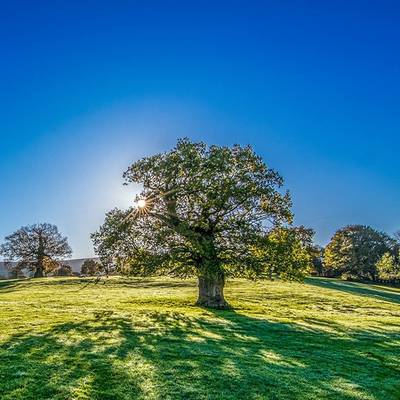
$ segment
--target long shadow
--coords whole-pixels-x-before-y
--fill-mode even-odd
[[[102,285],[113,286],[116,284],[114,281],[104,277],[98,280],[94,277],[90,277],[75,279],[60,277],[51,277],[49,278],[42,278],[38,279],[32,278],[28,278],[8,280],[0,280],[0,292],[8,292],[21,287],[28,282],[31,286],[42,287],[47,287],[60,285],[61,286],[71,286],[75,287],[79,290],[85,287],[95,285]],[[146,289],[159,288],[157,289],[169,288],[191,288],[196,286],[196,284],[190,281],[184,281],[162,282],[149,279],[131,279],[127,278],[118,280],[118,287],[136,288],[135,287]]]
[[[131,288],[137,287],[146,289],[147,288],[161,288],[159,289],[168,288],[166,289],[173,288],[181,288],[185,287],[188,288],[192,288],[197,285],[193,281],[185,280],[178,281],[176,280],[169,282],[162,282],[158,280],[147,279],[143,278],[144,279],[125,279],[121,284],[121,281],[118,282],[118,287],[125,286]]]
[[[25,280],[26,279],[11,279],[7,280],[0,280],[0,293],[3,291],[11,291],[12,289],[17,287],[21,285]]]
[[[53,399],[58,400],[70,398],[95,399],[284,399],[353,399],[398,400],[400,395],[399,366],[396,354],[400,351],[400,325],[395,332],[355,331],[346,335],[324,332],[317,323],[311,330],[292,324],[286,324],[250,317],[230,311],[216,311],[211,313],[205,310],[206,315],[194,317],[175,312],[144,311],[133,317],[113,315],[112,311],[96,313],[83,322],[71,322],[55,325],[42,334],[29,334],[12,336],[0,346],[0,391],[2,400],[17,399]]]
[[[0,280],[0,293],[5,292],[9,292],[25,287],[26,283],[30,285],[30,287],[34,286],[38,287],[59,286],[57,285],[66,286],[77,286],[77,280],[69,278],[69,279],[64,278],[60,277],[61,278],[24,278],[8,280]],[[85,283],[83,279],[81,283]]]
[[[316,278],[310,278],[306,279],[306,283],[314,286],[336,290],[358,295],[365,296],[373,298],[398,304],[400,304],[400,291],[396,293],[394,290],[386,290],[382,288],[361,283],[342,281],[326,278],[328,279]]]

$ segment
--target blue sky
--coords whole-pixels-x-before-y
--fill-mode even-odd
[[[132,201],[136,188],[123,188],[121,174],[136,158],[172,147],[178,137],[184,136],[217,144],[250,143],[269,165],[282,174],[293,197],[296,223],[316,228],[318,242],[324,244],[340,226],[352,223],[368,224],[391,233],[400,228],[399,200],[400,190],[399,146],[400,142],[400,5],[395,1],[198,1],[59,1],[7,2],[0,10],[0,238],[23,225],[44,221],[54,223],[68,236],[77,258],[94,254],[89,236],[102,222],[106,211],[116,206],[127,207]]]

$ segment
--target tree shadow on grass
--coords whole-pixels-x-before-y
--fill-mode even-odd
[[[19,282],[18,281],[17,279],[12,279],[14,280],[0,280],[0,289],[9,287],[14,285]]]
[[[53,326],[41,334],[28,334],[12,336],[0,346],[0,386],[1,400],[74,399],[279,399],[366,399],[385,400],[398,399],[400,394],[398,355],[400,350],[399,333],[380,333],[368,331],[352,332],[347,335],[324,332],[317,323],[313,329],[306,329],[294,324],[286,324],[250,317],[230,311],[207,311],[202,315],[195,317],[175,312],[158,312],[146,311],[130,316],[118,316],[109,311],[100,311],[83,322],[69,322]]]
[[[374,286],[361,283],[353,282],[341,281],[334,279],[329,279],[314,278],[305,280],[307,284],[319,287],[341,291],[348,293],[357,295],[370,297],[379,300],[387,301],[396,304],[400,304],[400,291],[397,292],[393,290],[387,290],[378,286]]]
[[[43,287],[66,286],[76,286],[78,282],[84,284],[88,283],[82,279],[81,281],[71,278],[63,278],[59,277],[55,278],[51,277],[52,278],[24,278],[9,280],[0,281],[0,293],[6,293],[25,289],[27,284],[31,287]]]
[[[0,293],[4,292],[8,292],[13,290],[17,288],[27,280],[25,279],[9,279],[7,280],[0,280]]]
[[[24,288],[28,282],[30,286],[41,287],[53,287],[57,285],[74,287],[77,291],[93,285],[106,285],[109,287],[115,286],[119,288],[125,287],[130,289],[133,288],[147,289],[182,288],[192,288],[197,285],[195,282],[187,280],[167,282],[162,282],[155,280],[142,278],[142,279],[119,278],[117,282],[111,279],[104,277],[98,279],[95,277],[76,278],[72,277],[49,277],[44,278],[28,278],[8,280],[0,280],[0,293],[11,292],[11,291]]]
[[[170,281],[162,281],[142,278],[140,279],[126,279],[122,281],[118,281],[118,287],[124,286],[130,288],[153,289],[160,289],[183,288],[192,288],[197,286],[197,283],[192,281],[183,279],[178,281],[177,279]]]

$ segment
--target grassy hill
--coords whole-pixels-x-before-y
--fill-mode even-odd
[[[304,284],[235,280],[228,283],[226,294],[235,311],[211,311],[195,307],[196,285],[194,280],[183,281],[165,278],[143,279],[114,278],[96,285],[87,280],[72,278],[50,278],[40,280],[0,281],[0,398],[12,400],[69,399],[294,399],[367,399],[400,400],[400,290],[391,288],[321,279],[310,279]]]

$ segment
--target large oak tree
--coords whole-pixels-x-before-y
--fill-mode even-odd
[[[217,308],[227,307],[223,292],[226,276],[242,276],[254,278],[267,276],[265,269],[268,264],[265,259],[266,252],[259,252],[259,248],[268,244],[268,232],[274,228],[292,222],[291,201],[288,193],[281,193],[283,179],[277,172],[267,167],[263,161],[251,148],[237,145],[232,147],[208,146],[203,143],[194,143],[186,139],[181,139],[173,150],[142,159],[132,164],[124,174],[126,184],[141,184],[143,189],[136,199],[136,205],[127,210],[114,209],[107,214],[105,223],[93,236],[95,247],[104,265],[113,263],[133,274],[167,273],[182,276],[198,276],[199,294],[197,304]],[[298,278],[301,272],[283,268],[276,268],[276,272],[287,278]]]
[[[23,227],[5,238],[5,242],[0,249],[1,254],[9,261],[16,261],[16,269],[26,268],[33,272],[33,277],[43,277],[46,266],[49,260],[55,260],[70,256],[72,252],[66,237],[63,237],[59,232],[57,226],[46,223],[41,223]]]

